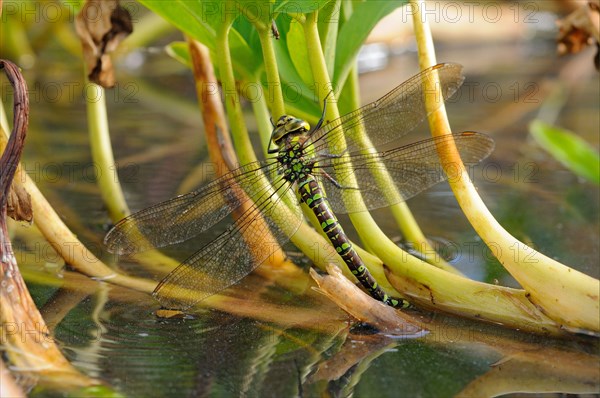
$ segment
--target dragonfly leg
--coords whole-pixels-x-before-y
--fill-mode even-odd
[[[330,181],[336,188],[341,189],[351,189],[358,190],[359,188],[357,187],[343,186],[336,180],[330,175],[325,171],[323,169],[320,174],[321,175]]]
[[[321,117],[318,122],[316,126],[312,129],[311,134],[320,129],[324,121],[325,117],[326,110],[327,106],[327,99],[333,92],[333,90],[331,90],[324,99],[323,102],[323,109]]]

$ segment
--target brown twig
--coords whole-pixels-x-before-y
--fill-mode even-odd
[[[218,84],[211,61],[208,49],[198,42],[188,38],[188,44],[192,60],[192,66],[204,124],[208,148],[211,159],[216,165],[219,177],[234,169],[237,165],[237,159],[228,130],[220,95],[218,93]],[[287,259],[283,250],[279,247],[262,266],[257,269],[258,273],[267,278],[273,279],[289,289],[296,290],[300,280],[303,289],[306,282],[306,275],[297,267]],[[255,223],[263,223],[257,227],[248,229],[244,235],[250,247],[264,247],[258,242],[252,232],[257,230],[268,231],[269,227],[264,220],[256,219]],[[239,202],[243,203],[234,213],[235,218],[247,211],[252,204],[241,188],[235,192],[240,196]],[[274,237],[259,236],[261,241],[277,241]]]
[[[17,265],[8,234],[7,223],[7,197],[18,165],[25,141],[28,123],[29,104],[27,94],[27,86],[17,66],[10,61],[0,60],[0,69],[4,69],[14,90],[13,129],[5,150],[0,159],[0,309],[0,323],[2,330],[0,344],[14,368],[27,370],[31,376],[39,376],[60,373],[66,386],[77,387],[93,385],[99,383],[79,373],[64,357],[49,334],[46,324],[36,307],[28,291]]]
[[[0,208],[4,215],[7,204],[8,193],[14,177],[15,173],[23,148],[27,130],[28,123],[29,105],[27,94],[27,86],[19,71],[17,66],[10,61],[0,60],[0,69],[4,69],[9,80],[14,89],[14,104],[13,127],[13,132],[7,144],[5,151],[0,159],[0,169],[2,172],[0,175],[0,191],[2,195],[0,198]]]

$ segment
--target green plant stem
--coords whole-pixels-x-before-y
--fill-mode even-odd
[[[218,68],[220,75],[220,80],[224,90],[227,114],[235,148],[241,164],[252,162],[256,158],[249,140],[237,94],[228,41],[228,32],[231,26],[231,21],[227,21],[218,28],[216,45],[218,56]],[[291,241],[319,267],[324,270],[328,263],[334,263],[343,269],[347,269],[328,241],[305,223],[298,220],[300,214],[278,201],[271,204],[276,207],[272,213],[276,216],[274,220],[280,229],[291,237]],[[265,176],[261,176],[256,183],[266,187],[270,185]],[[267,192],[263,191],[263,197],[276,195],[272,188]],[[297,230],[290,229],[299,223],[300,224]],[[351,273],[347,271],[346,275],[350,277]],[[253,200],[258,199],[253,196]]]
[[[88,118],[88,127],[93,161],[97,169],[97,179],[103,201],[107,207],[111,219],[115,222],[127,216],[130,212],[126,203],[118,178],[116,163],[114,159],[110,139],[105,99],[106,95],[105,90],[97,84],[88,81],[86,76],[85,85],[85,94]]]
[[[412,244],[414,248],[424,255],[428,263],[446,271],[460,275],[462,275],[462,273],[442,259],[433,248],[421,230],[406,202],[400,202],[390,206],[390,209],[403,235],[408,242]],[[394,191],[393,196],[401,197],[393,181],[387,172],[383,172],[379,169],[374,169],[373,173],[377,181],[382,181],[382,192]],[[356,109],[361,105],[357,102],[359,97],[358,90],[358,76],[354,67],[348,82],[348,93],[353,100],[353,108]],[[365,133],[358,138],[366,138]],[[369,142],[364,142],[363,146],[368,146]]]
[[[531,301],[542,308],[545,313],[553,319],[571,328],[582,328],[596,331],[600,331],[600,304],[599,300],[600,284],[598,280],[566,266],[532,249],[512,236],[497,222],[480,197],[458,155],[457,149],[454,147],[438,148],[442,165],[449,165],[453,170],[445,170],[450,177],[450,185],[459,204],[472,226],[502,264],[528,292]],[[436,63],[433,43],[430,30],[421,11],[424,6],[423,2],[416,0],[410,0],[413,5],[413,20],[419,53],[419,63],[422,70]],[[451,133],[444,105],[428,116],[431,131],[434,136],[442,136]],[[457,165],[461,173],[457,179]]]
[[[262,148],[264,148],[266,158],[273,158],[277,156],[276,154],[268,154],[266,149],[270,147],[270,143],[272,128],[271,121],[268,110],[269,104],[273,115],[277,118],[285,114],[285,106],[283,98],[282,87],[281,83],[273,45],[273,40],[268,29],[263,29],[263,24],[255,24],[260,39],[267,78],[267,92],[265,93],[252,103],[254,114],[256,118],[261,139]],[[292,194],[285,194],[282,199],[287,206],[292,210],[297,204],[297,200]]]
[[[258,32],[262,50],[266,74],[268,83],[266,96],[272,116],[273,114],[276,119],[285,114],[285,106],[283,96],[282,89],[273,43],[273,38],[271,38],[268,30],[263,30]]]
[[[306,22],[304,26],[307,49],[309,56],[309,60],[315,83],[317,87],[331,87],[331,83],[324,60],[317,27],[317,12],[306,15]],[[385,235],[377,226],[368,212],[361,212],[349,214],[351,220],[362,240],[370,246],[369,240],[385,240],[389,241]],[[390,288],[384,276],[381,263],[369,262],[365,261],[368,269],[375,279],[381,284],[385,290]],[[325,116],[326,120],[334,120],[339,118],[339,112],[335,101],[329,101],[327,107]],[[353,190],[345,190],[344,195],[346,200],[352,195],[352,203],[360,203],[362,199],[357,191]],[[319,100],[322,103],[328,93],[326,90],[318,90]],[[336,142],[336,148],[342,153],[344,149],[340,142]],[[350,185],[358,185],[350,178],[346,183]],[[398,247],[392,244],[397,250],[401,250]],[[347,269],[344,265],[341,269]],[[339,159],[344,160],[345,156]]]
[[[226,16],[227,20],[219,25],[217,33],[217,41],[216,45],[218,55],[218,68],[220,75],[220,79],[223,89],[225,102],[226,112],[228,119],[235,149],[241,164],[245,164],[253,162],[257,160],[250,141],[248,137],[248,132],[244,120],[239,98],[236,87],[233,69],[233,65],[229,48],[228,37],[232,22],[228,13]]]
[[[125,200],[118,177],[116,162],[113,155],[108,124],[108,120],[105,100],[106,96],[105,90],[101,86],[88,81],[86,76],[84,86],[88,117],[88,126],[92,156],[93,161],[97,169],[97,179],[101,195],[109,213],[111,220],[115,223],[129,215],[130,211]],[[137,260],[147,268],[161,272],[165,270],[165,265],[172,268],[179,262],[159,252],[145,252],[136,255]],[[89,276],[94,275],[86,272]]]
[[[265,151],[265,156],[272,156],[266,153],[271,137],[272,130],[273,128],[271,124],[269,111],[267,102],[265,99],[265,95],[263,95],[258,98],[252,102],[253,113],[256,119],[257,127],[261,142],[261,146]]]
[[[3,49],[3,57],[12,58],[22,67],[26,66],[31,67],[35,62],[37,57],[30,40],[27,34],[27,24],[16,17],[11,18],[11,17],[6,16],[2,19],[2,23],[0,26],[0,39]],[[0,9],[2,8],[0,3]]]
[[[528,302],[523,291],[476,282],[442,270],[409,255],[390,241],[375,222],[368,212],[351,213],[350,218],[362,240],[382,260],[374,268],[368,254],[358,250],[373,276],[381,283],[386,280],[383,274],[383,263],[395,272],[390,276],[399,275],[392,282],[397,291],[408,294],[409,298],[421,305],[442,310],[475,319],[499,322],[517,328],[521,328],[546,334],[550,330],[557,330],[556,324],[539,312],[535,306]],[[307,45],[309,49],[311,66],[317,85],[327,85],[329,81],[323,59],[318,56],[320,44],[315,22],[316,16],[312,14],[307,16],[305,31]],[[331,120],[339,116],[334,102],[327,110],[327,119]]]

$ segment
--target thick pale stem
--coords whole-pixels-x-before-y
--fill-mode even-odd
[[[307,15],[304,28],[308,54],[310,53],[309,60],[316,85],[321,88],[331,87],[331,83],[324,60],[317,26],[317,15],[315,13]],[[381,231],[368,212],[350,214],[351,221],[356,228],[362,240],[371,246],[370,241],[389,241],[383,232]],[[390,290],[391,286],[387,282],[383,274],[383,270],[380,263],[372,262],[366,262],[370,272],[377,281],[381,284],[384,289]],[[339,112],[335,102],[330,102],[327,107],[325,116],[326,120],[334,120],[339,118]],[[359,203],[362,199],[359,193],[353,190],[346,190],[345,195],[353,195],[352,202]],[[321,104],[328,92],[326,89],[318,89],[319,97]],[[336,142],[336,147],[343,151],[342,142]],[[350,175],[347,183],[353,185]],[[392,244],[399,251],[398,247]]]
[[[267,29],[267,31],[259,31],[259,36],[263,53],[263,57],[268,85],[266,93],[267,102],[275,119],[285,114],[285,109],[281,83],[279,76],[279,72],[274,51],[273,40],[270,36]]]
[[[88,116],[88,127],[93,161],[98,170],[97,179],[101,195],[113,222],[116,222],[130,214],[119,182],[116,164],[113,154],[111,145],[106,107],[106,94],[104,89],[100,86],[94,83],[88,81],[86,76],[85,90],[85,94]]]
[[[429,243],[411,212],[406,202],[400,202],[389,207],[399,226],[400,230],[408,242],[412,244],[414,248],[425,256],[428,263],[446,271],[460,275],[460,271],[453,267],[441,258]],[[401,197],[395,186],[394,182],[389,174],[381,168],[377,167],[372,170],[373,175],[378,182],[382,192],[389,192],[391,197]],[[350,75],[349,86],[349,94],[355,99],[354,108],[361,106],[358,102],[358,79],[355,71]],[[363,147],[368,148],[372,146],[369,140],[364,133],[358,137],[362,142]]]
[[[455,146],[446,146],[438,149],[441,161],[449,178],[450,185],[464,213],[476,231],[502,264],[529,293],[531,301],[541,307],[548,316],[570,327],[600,331],[600,316],[599,299],[600,285],[599,281],[543,255],[519,241],[504,229],[494,218],[485,205],[471,181],[465,168],[461,161]],[[420,67],[424,69],[435,64],[435,60],[431,35],[425,17],[420,12],[425,5],[422,1],[412,0],[411,4],[416,37],[418,45]],[[434,137],[451,133],[444,106],[431,113],[429,119],[430,127]],[[429,93],[436,87],[428,87]]]

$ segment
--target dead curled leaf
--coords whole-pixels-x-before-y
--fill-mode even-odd
[[[595,41],[597,47],[600,40],[600,6],[596,3],[591,2],[580,7],[574,11],[565,18],[557,22],[559,27],[558,46],[558,51],[560,55],[570,53],[574,54],[579,52],[588,45],[593,45]],[[597,53],[596,58],[599,58]]]
[[[356,319],[370,324],[378,328],[381,332],[401,338],[415,338],[422,337],[428,333],[420,321],[390,307],[370,297],[342,275],[341,271],[335,265],[327,265],[328,275],[319,275],[314,269],[310,269],[310,274],[318,285],[315,289],[328,297],[341,308]]]
[[[22,185],[14,180],[10,188],[7,200],[7,215],[17,221],[25,221],[31,223],[33,220],[33,212],[31,204],[31,199],[29,194],[22,186]]]
[[[106,88],[113,87],[116,82],[112,62],[109,54],[117,48],[120,42],[126,38],[133,30],[131,17],[128,11],[119,5],[119,0],[88,0],[76,17],[75,24],[76,30],[81,39],[83,50],[83,56],[86,64],[89,80]]]

